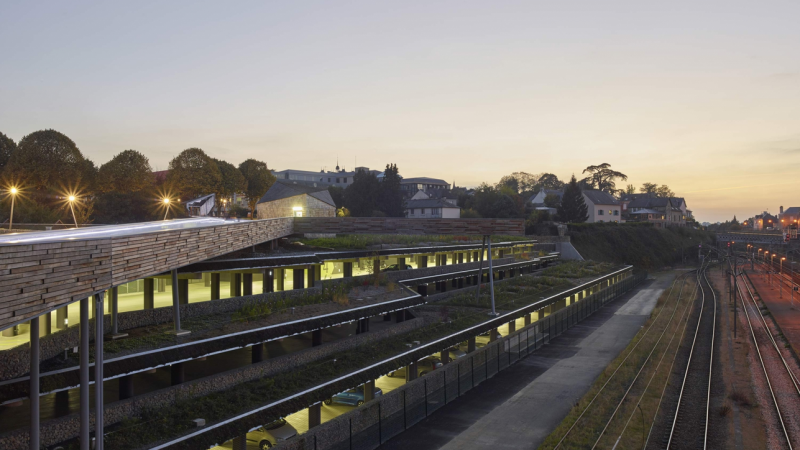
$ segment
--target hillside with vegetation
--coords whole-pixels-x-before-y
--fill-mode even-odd
[[[684,227],[674,227],[663,229],[643,225],[597,224],[569,224],[568,234],[573,245],[585,259],[615,263],[631,264],[642,269],[656,269],[681,263],[682,259],[687,263],[696,263],[699,243],[712,244],[715,238],[713,233]]]

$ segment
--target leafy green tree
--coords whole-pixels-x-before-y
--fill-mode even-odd
[[[128,192],[110,191],[99,194],[96,199],[94,207],[94,219],[95,223],[104,224],[115,224],[139,222],[155,220],[163,218],[164,210],[159,210],[159,204],[155,201],[147,190],[141,190],[134,192]]]
[[[248,159],[239,165],[239,170],[244,177],[247,183],[246,194],[248,198],[248,202],[251,212],[255,212],[256,204],[276,181],[276,177],[268,168],[267,163],[252,159]]]
[[[517,218],[522,217],[523,207],[520,196],[514,193],[513,189],[507,186],[500,186],[500,189],[495,188],[483,182],[475,191],[474,198],[474,207],[480,216],[486,218]]]
[[[460,217],[465,219],[470,218],[481,218],[481,216],[478,212],[473,209],[463,209],[461,212]]]
[[[635,185],[631,184],[629,184],[626,186],[625,193],[628,194],[635,194],[636,192],[636,190]]]
[[[384,213],[387,217],[404,217],[405,214],[404,205],[405,204],[401,188],[401,179],[398,168],[395,164],[387,164],[383,179],[380,183],[380,189],[378,194],[377,205],[378,209]]]
[[[65,135],[54,130],[49,129],[32,133],[22,138],[16,149],[11,155],[4,171],[4,178],[9,182],[17,183],[26,188],[40,191],[57,192],[63,192],[67,190],[82,190],[84,184],[94,182],[85,178],[91,176],[92,172],[75,143]]]
[[[589,175],[586,179],[586,184],[590,186],[594,189],[600,190],[608,193],[614,195],[619,192],[616,188],[616,184],[615,180],[627,181],[628,177],[622,173],[611,169],[610,164],[606,163],[601,163],[603,164],[589,166],[583,170],[583,173],[589,173]]]
[[[548,190],[559,190],[564,187],[564,183],[555,175],[551,173],[543,173],[538,175],[538,179],[532,189],[536,191],[543,189]]]
[[[372,216],[376,208],[377,201],[380,188],[380,182],[374,174],[359,169],[355,174],[353,178],[353,182],[344,190],[344,205],[350,212],[351,216],[358,217],[367,217]]]
[[[215,161],[198,148],[190,148],[183,151],[169,162],[169,173],[167,177],[167,185],[176,192],[182,200],[190,200],[207,194],[219,192],[222,181],[221,172]]]
[[[232,197],[234,194],[243,193],[247,190],[248,184],[244,176],[237,167],[225,161],[211,158],[220,170],[221,177],[221,181],[216,192],[215,192],[220,199]]]
[[[557,208],[561,200],[560,199],[558,195],[554,194],[547,194],[545,197],[544,202],[545,206],[552,208]]]
[[[561,205],[558,209],[558,214],[561,221],[571,223],[580,223],[585,222],[588,218],[588,208],[584,200],[581,189],[574,175],[573,175],[569,183],[566,187],[562,198]]]
[[[639,190],[642,193],[646,193],[651,194],[657,197],[674,197],[675,193],[666,185],[659,186],[655,183],[643,183]]]
[[[114,156],[110,161],[101,166],[98,172],[98,180],[97,185],[98,191],[103,193],[115,191],[119,193],[130,193],[144,191],[149,191],[153,186],[153,179],[152,170],[148,158],[141,153],[135,150],[126,150]]]
[[[12,153],[17,149],[16,143],[10,138],[1,132],[0,133],[0,172],[4,169],[7,164],[8,163]]]
[[[337,186],[328,186],[328,190],[338,210],[339,209],[343,208],[344,202],[344,188]]]

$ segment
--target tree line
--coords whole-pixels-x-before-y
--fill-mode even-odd
[[[83,155],[74,141],[60,132],[48,129],[34,132],[25,136],[17,143],[0,132],[0,171],[5,193],[13,186],[20,190],[15,200],[14,222],[44,223],[71,222],[70,204],[65,200],[71,195],[77,198],[73,205],[78,223],[126,223],[159,219],[164,216],[165,208],[171,208],[170,217],[185,216],[185,209],[178,200],[185,201],[209,194],[216,194],[218,199],[226,199],[237,193],[244,193],[249,201],[249,211],[254,212],[256,203],[276,180],[264,161],[248,159],[237,166],[225,161],[212,158],[199,148],[190,148],[183,151],[170,161],[169,170],[165,177],[155,177],[147,156],[136,150],[124,150],[99,167]],[[7,220],[10,212],[8,207],[3,207],[0,220]],[[235,208],[228,213],[246,214],[247,210],[239,211]],[[6,204],[10,203],[10,194],[1,200]],[[163,202],[168,197],[171,203]]]

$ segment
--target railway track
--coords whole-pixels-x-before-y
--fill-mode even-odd
[[[739,296],[751,334],[758,359],[765,377],[766,385],[775,413],[772,423],[779,425],[779,430],[774,435],[780,436],[781,442],[771,442],[773,448],[796,448],[800,443],[800,418],[797,413],[800,409],[800,383],[798,383],[798,372],[797,363],[791,359],[787,360],[774,338],[767,322],[756,300],[748,281],[742,273],[736,279],[737,285],[741,284],[745,289],[738,289]]]
[[[682,378],[669,429],[662,439],[663,449],[689,449],[693,450],[710,448],[708,444],[709,428],[709,412],[711,401],[711,391],[713,367],[714,344],[716,331],[717,303],[716,295],[708,280],[705,269],[697,272],[697,281],[700,288],[700,301],[697,311],[696,325],[688,354],[688,358]]]

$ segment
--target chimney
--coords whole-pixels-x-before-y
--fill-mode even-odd
[[[784,207],[782,206],[781,205],[779,210],[781,215],[782,213],[783,215],[784,209]]]

